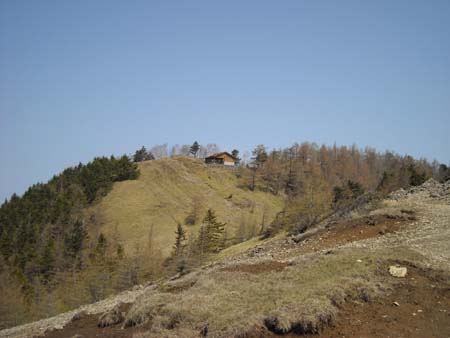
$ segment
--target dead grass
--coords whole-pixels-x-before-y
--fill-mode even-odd
[[[259,263],[253,264],[238,264],[225,267],[220,271],[237,272],[243,272],[256,274],[269,272],[272,271],[281,271],[288,266],[288,262],[284,262],[269,260],[271,261],[264,261]]]
[[[97,230],[105,233],[109,238],[114,237],[124,245],[126,254],[132,254],[138,247],[142,248],[147,245],[151,225],[153,224],[153,239],[155,246],[160,248],[164,254],[168,254],[172,247],[166,243],[172,243],[177,222],[183,222],[190,210],[193,198],[198,195],[205,196],[203,205],[204,209],[211,208],[215,210],[219,219],[227,223],[227,229],[229,237],[233,237],[242,217],[250,217],[259,223],[266,208],[266,222],[269,222],[282,207],[282,197],[258,191],[253,192],[238,188],[238,180],[231,171],[207,166],[201,161],[188,158],[177,158],[143,162],[139,164],[141,174],[138,180],[120,182],[115,184],[112,190],[100,203],[89,210],[89,215],[95,215]],[[188,232],[197,233],[198,225],[188,226]]]
[[[301,257],[292,265],[286,266],[282,269],[263,271],[257,274],[243,270],[231,270],[225,271],[221,268],[214,268],[189,278],[189,287],[178,293],[154,291],[139,299],[126,316],[125,326],[139,325],[144,323],[149,326],[148,336],[168,337],[191,336],[199,336],[202,329],[208,326],[208,336],[217,337],[244,337],[252,328],[263,327],[275,333],[316,333],[334,322],[339,306],[348,301],[369,302],[389,287],[384,281],[387,273],[380,273],[380,267],[385,263],[384,252],[368,255],[364,250],[343,250],[336,254],[326,255],[312,255]]]
[[[97,325],[98,327],[102,328],[114,325],[121,323],[124,319],[124,318],[120,309],[120,305],[118,305],[109,311],[102,314],[99,318]]]

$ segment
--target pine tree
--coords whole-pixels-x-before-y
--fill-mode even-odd
[[[66,255],[74,259],[80,253],[83,246],[84,239],[86,238],[87,234],[86,230],[84,228],[83,222],[77,219],[73,225],[72,231],[66,237],[64,242]]]
[[[173,256],[175,257],[179,257],[183,252],[185,247],[186,235],[185,231],[182,226],[181,223],[178,223],[176,231],[175,230],[176,238],[175,243],[173,247]]]
[[[190,148],[189,152],[195,157],[197,157],[197,154],[200,148],[199,142],[195,141]]]
[[[183,274],[187,267],[187,258],[185,254],[186,244],[186,234],[181,223],[178,222],[176,232],[175,230],[176,238],[173,248],[172,256],[167,261],[172,263],[172,265],[178,273]]]
[[[48,281],[53,271],[55,260],[54,253],[55,255],[54,241],[50,238],[47,242],[39,262],[40,269],[40,273],[43,275],[45,280]]]
[[[152,153],[147,151],[147,150],[144,145],[142,148],[136,151],[134,155],[133,156],[133,161],[136,162],[140,162],[149,160],[153,160],[155,159]]]
[[[217,252],[223,249],[223,243],[222,239],[224,235],[224,229],[225,223],[218,222],[216,215],[212,209],[209,208],[203,221],[203,224],[205,228],[206,236],[206,248],[207,252]]]
[[[256,165],[256,166],[260,167],[267,161],[268,157],[267,151],[265,146],[261,144],[261,145],[256,146],[252,153],[254,157],[253,158]]]

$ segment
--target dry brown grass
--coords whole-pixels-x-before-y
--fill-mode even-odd
[[[102,328],[114,325],[121,323],[124,319],[120,309],[120,305],[116,305],[114,308],[109,311],[102,314],[99,318],[97,326]]]
[[[233,237],[242,217],[253,220],[257,225],[262,219],[266,209],[266,223],[270,222],[276,213],[281,209],[283,204],[282,197],[259,191],[252,192],[238,187],[238,179],[231,171],[215,167],[208,167],[200,160],[188,158],[175,158],[143,162],[139,164],[140,176],[137,180],[120,182],[116,183],[110,193],[103,198],[101,202],[90,209],[88,213],[94,215],[97,225],[96,233],[100,231],[106,234],[108,238],[115,238],[124,245],[126,254],[133,254],[137,247],[142,248],[147,245],[151,225],[153,224],[153,240],[155,247],[159,248],[166,255],[170,252],[177,222],[183,222],[192,207],[192,200],[198,196],[203,196],[201,219],[208,208],[212,208],[220,220],[227,223],[228,238]],[[188,226],[188,232],[197,233],[199,225]]]
[[[125,326],[144,324],[150,328],[145,337],[189,337],[199,336],[202,329],[208,326],[208,337],[243,337],[254,328],[263,327],[276,333],[316,333],[321,331],[324,327],[333,323],[339,308],[346,301],[355,301],[369,302],[389,286],[384,281],[386,275],[378,273],[385,260],[384,253],[380,252],[368,254],[362,250],[343,250],[331,255],[311,255],[298,258],[294,263],[281,270],[264,272],[256,274],[238,270],[224,271],[219,267],[213,268],[177,281],[179,285],[189,286],[176,293],[168,292],[163,288],[152,290],[137,301],[126,316]]]

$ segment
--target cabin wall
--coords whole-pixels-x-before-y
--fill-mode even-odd
[[[217,156],[216,159],[206,159],[205,161],[206,163],[210,163],[221,164],[225,166],[236,166],[236,160],[232,157],[227,155],[227,154],[224,154]]]
[[[220,158],[224,159],[224,162],[233,162],[233,163],[235,162],[233,158],[225,154],[223,155],[217,156]]]

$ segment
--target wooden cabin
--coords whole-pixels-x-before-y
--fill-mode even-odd
[[[222,153],[217,153],[205,158],[205,163],[210,164],[218,164],[226,166],[235,166],[239,164],[239,159],[236,157],[227,152],[220,152]]]

